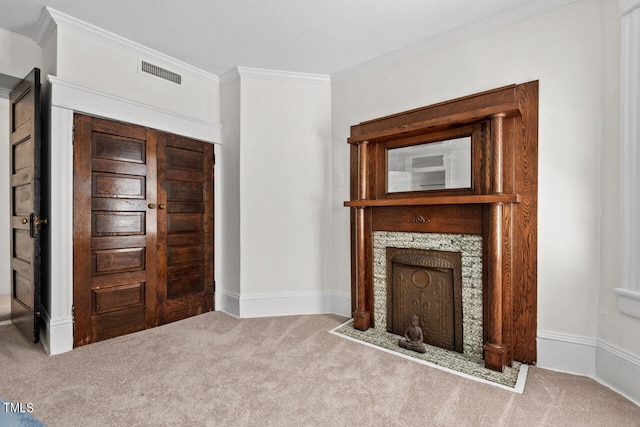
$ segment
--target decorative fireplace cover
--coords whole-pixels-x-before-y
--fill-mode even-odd
[[[409,325],[411,316],[415,313],[419,319],[419,326],[423,329],[424,343],[463,353],[461,253],[418,249],[394,248],[386,248],[387,259],[387,331],[402,336]]]

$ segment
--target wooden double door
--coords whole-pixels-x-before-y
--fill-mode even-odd
[[[74,347],[152,327],[213,310],[214,290],[213,197],[214,162],[213,145],[148,128],[82,115],[75,115],[74,125]]]

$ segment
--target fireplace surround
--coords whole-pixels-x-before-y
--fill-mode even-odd
[[[482,263],[479,267],[481,279],[481,329],[481,337],[474,345],[483,355],[486,367],[500,372],[514,361],[536,363],[537,278],[537,157],[538,81],[505,87],[361,123],[352,127],[348,142],[351,148],[351,200],[344,205],[351,208],[352,276],[352,303],[354,327],[363,331],[385,322],[386,310],[376,296],[376,259],[375,234],[379,232],[475,236],[481,240]],[[471,178],[458,185],[448,186],[450,170],[466,164],[456,152],[431,148],[429,144],[461,140],[470,140],[469,171]],[[393,159],[393,165],[389,164],[389,150],[415,146],[421,161],[407,160],[405,169],[402,160]],[[420,179],[432,180],[435,172],[443,184],[434,185],[428,180],[421,184]],[[391,175],[395,181],[392,186],[387,181]]]
[[[482,355],[482,237],[477,235],[432,233],[413,233],[376,231],[373,236],[374,266],[374,297],[375,329],[392,332],[393,328],[387,324],[390,318],[390,257],[404,261],[401,254],[404,249],[410,255],[418,251],[424,251],[424,255],[439,254],[458,254],[459,261],[447,262],[451,265],[459,262],[459,280],[460,298],[458,307],[453,306],[453,316],[458,315],[457,330],[455,335],[453,348],[432,344],[444,348],[471,355]],[[424,322],[420,322],[424,330],[426,326]],[[395,333],[402,331],[400,327]]]

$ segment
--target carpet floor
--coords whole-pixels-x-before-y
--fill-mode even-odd
[[[3,294],[5,295],[0,295],[0,322],[10,320],[11,316],[11,295],[9,294]]]
[[[152,329],[81,347],[62,355],[46,356],[40,347],[23,338],[12,325],[0,326],[0,398],[33,406],[33,415],[49,426],[377,426],[404,425],[461,426],[639,426],[640,407],[591,379],[530,367],[524,394],[518,394],[419,364],[337,336],[328,332],[347,319],[333,315],[296,316],[250,319],[238,319],[219,312],[213,312]]]

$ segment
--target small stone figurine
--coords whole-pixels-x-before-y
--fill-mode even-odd
[[[398,341],[398,346],[420,353],[425,353],[426,349],[423,343],[423,334],[421,329],[418,325],[418,317],[415,313],[411,318],[411,325],[406,329],[405,336]]]

